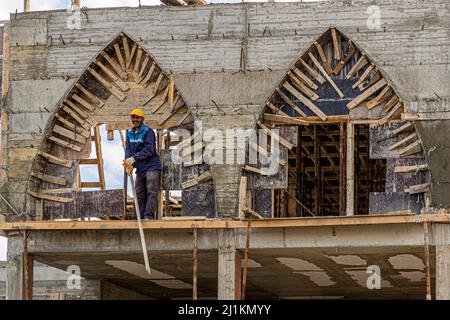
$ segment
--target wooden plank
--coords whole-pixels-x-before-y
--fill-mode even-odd
[[[266,120],[292,125],[304,125],[308,126],[309,122],[302,119],[292,117],[288,116],[276,115],[277,114],[264,113],[263,117]]]
[[[282,111],[282,110],[278,108],[270,102],[269,101],[265,104],[269,107],[269,109],[276,114],[277,114],[288,117],[288,115]]]
[[[43,199],[45,200],[59,202],[64,203],[68,203],[73,201],[73,199],[72,198],[68,198],[50,195],[43,193],[31,192],[33,191],[28,191],[27,193],[35,198],[39,199]]]
[[[137,75],[137,82],[139,83],[142,79],[143,74],[147,66],[150,59],[150,57],[146,54],[145,53],[145,57],[138,74]]]
[[[243,170],[253,173],[260,174],[258,175],[263,175],[267,176],[268,174],[268,173],[258,168],[252,166],[246,165],[244,165],[243,168]]]
[[[72,130],[86,138],[89,138],[90,136],[90,132],[87,130],[86,130],[80,126],[78,126],[61,116],[60,114],[56,113],[55,112],[55,117],[68,129]]]
[[[254,142],[249,142],[249,146],[257,152],[264,156],[264,157],[269,158],[270,156],[269,152],[265,149]],[[273,160],[279,163],[279,164],[283,166],[286,165],[286,161],[283,160],[278,158],[275,158],[271,160]]]
[[[191,115],[190,111],[187,111],[183,117],[175,124],[175,127],[181,126],[187,118]]]
[[[356,50],[351,41],[349,39],[349,47],[347,56],[337,64],[333,72],[333,73],[338,74],[342,69],[350,60],[356,52]]]
[[[355,88],[357,87],[365,81],[371,72],[375,67],[375,65],[374,64],[370,64],[366,69],[361,76],[352,86],[353,89],[357,89]]]
[[[163,72],[160,72],[152,89],[152,92],[153,96],[157,94],[158,92],[159,87],[164,76]]]
[[[382,125],[387,123],[390,120],[398,114],[396,113],[401,113],[403,110],[403,104],[401,103],[397,103],[396,105],[388,114],[378,121],[378,124]]]
[[[345,79],[349,79],[353,76],[368,63],[368,60],[364,54],[363,54],[355,64],[352,68],[347,74]]]
[[[81,182],[81,188],[102,188],[102,186],[100,182]]]
[[[245,176],[241,176],[240,180],[239,193],[239,217],[242,218],[243,218],[243,211],[246,207],[247,209],[247,177]]]
[[[307,86],[293,74],[290,72],[288,72],[288,74],[293,84],[301,91],[305,94],[312,100],[314,101],[318,99],[319,97],[318,95]]]
[[[142,57],[143,50],[142,49],[140,46],[138,46],[137,51],[137,53],[133,69],[133,74],[134,74],[136,79],[137,79],[137,75],[138,71],[140,68],[140,64]]]
[[[78,142],[82,144],[86,143],[86,138],[74,132],[67,129],[56,124],[55,124],[52,129],[52,131],[62,136],[72,140],[76,142]]]
[[[31,172],[30,175],[31,176],[35,178],[49,183],[56,184],[60,185],[65,186],[67,181],[66,178],[62,177],[53,176],[46,174],[34,172]]]
[[[358,106],[360,104],[367,98],[383,87],[387,84],[387,81],[383,78],[376,83],[368,89],[359,95],[350,102],[347,105],[348,109],[351,110]]]
[[[129,90],[129,86],[118,76],[110,69],[107,67],[101,62],[97,60],[94,60],[94,63],[98,66],[99,66],[102,71],[111,79],[112,79],[115,84],[123,91],[127,91]]]
[[[283,83],[284,88],[285,88],[298,99],[308,108],[323,120],[326,120],[327,116],[313,103],[294,88],[288,83],[286,81],[285,83]]]
[[[130,58],[128,62],[127,60],[127,67],[126,65],[127,70],[129,70],[131,65],[132,59],[133,61],[134,53],[135,53],[138,46],[137,47],[137,43],[134,43],[132,49],[131,48]]]
[[[206,171],[197,177],[193,179],[189,180],[186,181],[181,183],[182,189],[184,190],[188,188],[192,187],[199,184],[212,179],[213,177],[212,172],[213,171],[210,170]]]
[[[90,130],[91,125],[85,121],[84,121],[82,117],[80,117],[78,113],[68,107],[69,106],[63,105],[62,109],[67,113],[77,122],[86,130]]]
[[[388,84],[376,97],[366,103],[366,106],[369,110],[377,106],[382,103],[388,98],[392,91],[391,87]]]
[[[298,113],[302,116],[305,117],[306,117],[306,113],[305,113],[298,107],[295,104],[292,100],[283,93],[281,89],[277,88],[276,87],[276,91],[284,101]]]
[[[97,165],[98,163],[98,159],[80,159],[79,162],[80,165]]]
[[[354,124],[348,121],[346,128],[346,164],[346,171],[345,176],[346,184],[346,216],[351,216],[355,215],[355,179],[355,146]]]
[[[152,65],[151,65],[149,70],[146,75],[145,78],[141,79],[138,83],[142,83],[145,87],[147,83],[148,83],[152,76],[156,66],[155,62],[152,62]]]
[[[75,151],[80,152],[82,148],[81,147],[74,144],[68,142],[59,138],[49,135],[51,136],[47,136],[47,139],[58,145]]]
[[[450,219],[450,215],[446,212],[437,214],[428,214],[424,217],[414,214],[405,214],[409,210],[405,210],[393,215],[386,214],[374,215],[340,216],[303,217],[300,219],[268,219],[252,221],[252,228],[295,228],[318,227],[326,228],[330,227],[343,226],[380,225],[415,225],[424,219],[430,222],[441,223],[449,223]],[[138,230],[136,222],[131,220],[113,221],[104,220],[100,221],[29,221],[5,222],[0,222],[0,230],[8,231],[27,230]],[[156,230],[167,229],[192,229],[193,227],[200,229],[247,229],[247,221],[230,220],[207,219],[203,221],[197,221],[194,226],[190,220],[186,221],[168,221],[156,220],[143,222],[143,228]]]
[[[151,108],[151,113],[153,114],[157,112],[166,102],[167,104],[167,98],[169,90],[169,86],[167,86],[164,91],[164,92],[160,98],[160,102],[154,105],[152,109]],[[154,93],[153,95],[146,101],[150,101],[154,97]],[[145,105],[147,102],[143,104]]]
[[[124,59],[122,55],[122,53],[118,43],[115,43],[114,46],[116,57],[118,58],[122,71],[126,73],[126,67]]]
[[[306,71],[320,83],[323,84],[326,80],[316,71],[307,64],[304,60],[300,58],[299,60],[302,65]]]
[[[363,91],[370,87],[382,78],[381,74],[375,67],[376,73],[375,71],[375,75],[373,75],[371,79],[367,82],[360,83],[358,86],[358,89],[361,91]]]
[[[310,58],[316,66],[321,72],[325,78],[332,86],[341,98],[342,98],[345,96],[331,78],[327,72],[322,66],[316,58],[311,52],[308,52],[308,54]]]
[[[51,163],[58,165],[65,166],[63,167],[71,168],[72,166],[72,160],[67,160],[59,158],[45,152],[39,152],[38,154],[46,159]]]
[[[168,89],[168,100],[169,106],[173,111],[174,103],[174,96],[175,92],[174,81],[171,77],[169,80]]]
[[[390,152],[391,151],[401,146],[411,140],[418,136],[416,132],[414,132],[403,139],[394,144],[389,147]]]
[[[84,95],[85,95],[94,103],[100,108],[105,104],[104,101],[103,101],[91,92],[79,83],[76,83],[76,87],[80,90],[81,90]]]
[[[403,157],[405,156],[415,148],[421,145],[420,138],[409,145],[399,151],[400,156]]]
[[[94,76],[97,81],[115,96],[121,101],[125,100],[126,96],[123,92],[120,91],[113,85],[94,70],[88,66],[87,70]]]
[[[423,183],[425,184],[414,185],[410,186],[404,190],[407,193],[412,194],[416,194],[423,193],[431,191],[431,183]]]
[[[122,79],[126,79],[127,78],[127,74],[117,62],[113,57],[109,56],[106,52],[102,51],[100,54],[108,63],[114,70]]]
[[[421,165],[403,166],[399,166],[394,168],[394,173],[416,173],[420,171],[428,171],[428,164],[419,164]]]
[[[337,32],[335,28],[331,28],[331,33],[333,42],[334,54],[334,58],[337,60],[341,60],[341,39]]]
[[[127,71],[129,66],[129,64],[131,61],[131,56],[128,42],[128,38],[126,36],[122,36],[122,41],[124,49],[125,57],[125,71]]]
[[[74,191],[74,189],[72,188],[58,188],[54,189],[42,189],[41,188],[40,193],[44,194],[59,193],[65,193]]]
[[[408,113],[402,113],[401,118],[405,121],[426,120],[449,120],[450,118],[450,111],[438,111],[434,112],[428,112]]]
[[[95,110],[95,106],[92,105],[88,102],[76,94],[73,94],[71,98],[76,101],[85,108],[92,112]]]
[[[266,126],[260,121],[258,119],[257,123],[259,126],[261,128],[270,136],[279,141],[279,142],[290,150],[294,147],[294,144],[291,143],[284,138],[280,136],[274,132]]]
[[[327,57],[323,50],[321,44],[316,41],[314,44],[318,52],[323,64],[323,67],[327,74],[331,74],[333,71],[331,67]]]
[[[93,135],[96,152],[97,161],[98,175],[99,177],[100,189],[105,191],[106,187],[104,172],[104,168],[103,164],[104,164],[102,153],[101,141],[100,132],[100,127],[95,125],[94,130],[94,135]]]
[[[388,135],[393,136],[394,136],[409,128],[413,126],[414,125],[410,122],[408,122],[406,123],[400,127],[394,130]]]
[[[298,77],[308,86],[312,89],[317,90],[318,88],[318,86],[308,77],[300,70],[294,66],[291,69],[294,74]],[[288,74],[290,72],[289,70]]]
[[[384,109],[387,112],[397,104],[399,100],[399,97],[396,95],[395,95],[385,104]]]
[[[247,207],[243,210],[244,212],[244,213],[253,215],[255,217],[259,219],[264,220],[265,218],[255,211]]]

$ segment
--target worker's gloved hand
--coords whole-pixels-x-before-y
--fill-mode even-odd
[[[132,157],[125,159],[124,162],[124,166],[125,164],[132,167],[134,165],[135,161],[136,160]]]
[[[133,171],[133,167],[131,166],[125,166],[125,170],[128,176],[131,176]]]

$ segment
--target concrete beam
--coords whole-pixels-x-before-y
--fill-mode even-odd
[[[218,300],[234,300],[236,297],[236,292],[239,292],[236,287],[236,244],[234,230],[226,229],[218,230]]]
[[[450,300],[450,225],[444,224],[433,225],[433,234],[436,245],[436,275],[435,290],[436,300]]]

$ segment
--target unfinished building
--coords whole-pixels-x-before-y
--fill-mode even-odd
[[[6,298],[33,298],[33,260],[64,270],[76,264],[86,279],[110,283],[99,297],[118,297],[111,291],[119,289],[150,298],[212,298],[229,299],[254,298],[427,298],[450,299],[449,206],[448,135],[450,131],[450,4],[445,0],[377,1],[379,25],[368,23],[372,2],[360,0],[301,3],[253,3],[166,7],[110,8],[13,14],[3,33],[1,174],[1,211],[5,221],[0,226],[9,241],[6,274]],[[157,221],[143,222],[152,274],[145,272],[136,221],[128,221],[126,175],[123,189],[106,190],[99,130],[107,130],[108,140],[118,139],[114,132],[130,129],[128,113],[133,106],[142,106],[147,124],[157,131],[158,148],[163,168]],[[79,168],[83,165],[98,165],[98,181],[82,181]],[[265,147],[243,134],[255,129],[266,134],[270,141]],[[367,281],[373,266],[379,268],[380,288],[370,288]],[[277,164],[276,172],[267,171],[264,162],[268,158]],[[78,13],[78,26],[67,24]],[[279,158],[271,157],[276,144],[279,148]],[[257,163],[250,160],[252,152],[258,156]],[[210,161],[217,157],[233,161]],[[88,158],[95,149],[96,159]],[[183,161],[175,161],[174,152]]]

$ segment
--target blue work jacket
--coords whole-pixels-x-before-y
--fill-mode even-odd
[[[156,143],[155,134],[153,130],[144,124],[142,124],[137,132],[133,129],[128,131],[126,142],[125,159],[132,157],[135,159],[135,166],[137,170],[137,174],[142,174],[148,171],[154,171],[161,170],[161,163],[158,155],[156,149]]]

